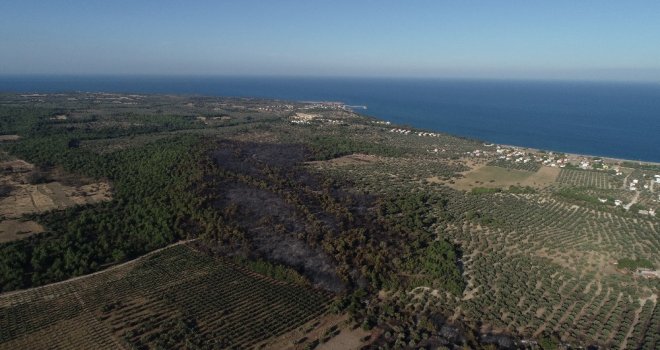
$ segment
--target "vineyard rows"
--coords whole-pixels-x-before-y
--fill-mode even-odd
[[[0,349],[34,348],[87,348],[94,349],[123,347],[144,349],[157,347],[174,348],[192,344],[201,348],[245,348],[295,328],[324,312],[330,297],[327,293],[273,280],[232,264],[209,257],[183,244],[154,254],[130,267],[114,270],[66,283],[0,296]]]

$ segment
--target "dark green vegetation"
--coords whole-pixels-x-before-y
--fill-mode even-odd
[[[111,202],[85,207],[75,207],[65,210],[40,215],[35,219],[48,227],[48,232],[40,236],[0,246],[0,284],[5,291],[39,285],[94,271],[105,265],[124,261],[166,245],[197,231],[194,219],[201,213],[198,207],[199,200],[192,191],[194,183],[202,173],[196,167],[201,150],[195,137],[188,136],[160,140],[142,148],[125,150],[105,155],[99,155],[83,149],[68,147],[66,137],[26,138],[8,148],[11,153],[35,163],[61,166],[68,171],[96,178],[106,178],[112,181],[115,199]]]
[[[27,216],[45,226],[47,232],[0,245],[0,286],[3,291],[28,288],[98,271],[185,239],[196,239],[194,243],[172,247],[116,269],[41,288],[0,295],[0,347],[74,347],[80,345],[102,347],[171,348],[248,347],[260,344],[269,349],[274,338],[296,327],[305,333],[285,342],[290,348],[311,348],[346,334],[351,326],[374,331],[362,340],[374,348],[521,347],[523,337],[547,347],[569,343],[617,348],[656,349],[660,310],[657,305],[658,279],[641,277],[624,268],[659,266],[660,240],[658,218],[637,212],[637,208],[656,209],[657,189],[646,188],[653,176],[640,168],[625,169],[626,176],[598,170],[561,169],[558,178],[515,185],[493,181],[464,191],[449,187],[459,174],[485,163],[535,176],[539,163],[499,162],[481,142],[448,136],[405,135],[340,107],[248,99],[78,94],[29,97],[7,95],[0,99],[3,133],[20,135],[20,140],[1,142],[0,159],[16,157],[39,165],[30,181],[47,181],[49,168],[111,183],[113,200]],[[311,330],[332,312],[348,313],[350,325],[316,332]],[[627,183],[638,180],[639,194],[628,190]],[[465,155],[479,149],[485,154],[477,158]],[[632,206],[614,206],[614,198]],[[92,333],[99,344],[89,343]]]
[[[660,172],[660,165],[656,164],[650,164],[638,163],[626,161],[625,161],[621,163],[623,164],[622,165],[629,168],[642,170],[645,171],[653,171]]]
[[[626,258],[618,260],[618,267],[620,268],[627,269],[632,271],[636,270],[640,268],[647,269],[651,269],[651,270],[655,268],[653,264],[649,260],[637,258],[638,259],[629,259]]]

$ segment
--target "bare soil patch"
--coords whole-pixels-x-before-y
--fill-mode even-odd
[[[21,137],[17,135],[0,135],[0,142],[9,141],[15,141],[19,139]]]
[[[38,169],[33,165],[22,160],[16,159],[0,163],[0,205],[0,243],[24,238],[36,233],[43,232],[43,228],[35,222],[16,220],[24,215],[62,209],[76,205],[90,204],[111,199],[111,185],[106,182],[96,182],[70,174],[65,173],[57,169]]]
[[[7,197],[0,199],[0,216],[8,218],[18,218],[26,214],[44,212],[56,209],[63,209],[69,206],[94,203],[111,199],[110,184],[103,182],[85,185],[79,187],[67,186],[59,182],[49,182],[51,183],[33,185],[29,184],[13,183],[13,189]]]
[[[43,227],[37,223],[33,221],[5,220],[0,222],[0,243],[3,243],[28,237],[34,234],[40,233],[44,231]]]
[[[325,161],[318,161],[308,162],[308,164],[317,165],[327,164],[332,165],[338,166],[355,165],[364,165],[373,163],[379,160],[377,156],[364,154],[352,154],[332,159]]]
[[[322,350],[348,350],[359,349],[365,345],[364,339],[372,333],[367,331],[366,331],[359,327],[354,329],[346,328],[341,330],[339,334],[335,336],[325,343],[320,344],[317,349]],[[374,337],[370,337],[370,339]]]
[[[262,344],[260,348],[275,349],[304,349],[313,343],[319,344],[314,349],[333,350],[342,350],[359,349],[368,344],[372,337],[369,340],[363,341],[372,332],[362,330],[361,328],[352,329],[346,322],[348,315],[327,314],[314,319],[294,330]],[[327,332],[331,332],[332,328],[338,333],[325,342],[321,342]]]

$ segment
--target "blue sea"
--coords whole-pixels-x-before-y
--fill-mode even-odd
[[[74,91],[189,94],[198,95],[259,97],[303,101],[340,101],[350,105],[365,105],[369,108],[358,112],[396,123],[480,139],[484,141],[566,152],[660,162],[660,84],[642,83],[531,81],[503,81],[363,78],[187,77],[92,76],[80,77],[50,76],[6,76],[0,78],[0,92],[59,92]]]

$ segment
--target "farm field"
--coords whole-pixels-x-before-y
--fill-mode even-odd
[[[70,206],[96,203],[102,201],[106,201],[110,199],[110,187],[108,183],[99,183],[81,186],[77,187],[67,186],[59,182],[49,182],[51,183],[31,185],[17,185],[15,189],[6,197],[0,201],[0,215],[9,218],[16,218],[26,214],[44,212],[56,209],[63,209]]]
[[[44,231],[44,227],[32,220],[27,220],[23,221],[19,220],[6,219],[0,222],[0,243],[8,242],[25,238],[31,235],[40,233]]]
[[[390,191],[412,193],[436,193],[447,202],[432,211],[437,218],[450,216],[459,219],[434,227],[438,235],[448,236],[462,249],[462,264],[467,285],[461,296],[457,297],[433,288],[419,288],[415,294],[400,294],[400,290],[388,291],[397,297],[385,302],[383,308],[397,307],[431,315],[439,310],[451,315],[451,319],[477,323],[482,334],[524,334],[533,340],[551,334],[567,344],[598,344],[607,348],[654,349],[657,343],[660,312],[658,305],[659,278],[642,278],[627,270],[617,267],[617,261],[623,257],[648,259],[655,266],[660,266],[660,225],[656,219],[636,217],[625,211],[576,204],[552,195],[559,168],[542,167],[553,172],[545,181],[546,190],[523,194],[509,193],[467,194],[431,181],[420,186],[412,167],[406,177],[377,176],[364,165],[331,168],[336,177],[350,179],[371,190],[382,187],[385,182]],[[485,166],[473,171],[480,175],[480,186],[488,186],[490,179],[495,179],[491,186],[502,187],[508,180],[519,186],[534,173]],[[419,301],[411,306],[411,297]],[[619,191],[595,188],[598,191]]]
[[[525,171],[534,172],[538,171],[542,167],[539,163],[533,162],[526,162],[528,163],[508,161],[500,159],[497,159],[487,163],[490,166],[495,166],[504,168],[509,169],[521,170]]]
[[[484,166],[477,166],[473,169],[463,174],[464,176],[454,180],[455,183],[451,185],[453,188],[461,190],[469,190],[475,187],[498,188],[507,188],[510,186],[528,186],[540,188],[552,184],[559,173],[559,169],[547,167],[540,167],[535,171],[530,171],[488,165]]]
[[[15,159],[0,162],[0,185],[2,189],[0,196],[0,243],[25,238],[31,235],[43,232],[44,228],[33,220],[18,219],[25,215],[63,209],[72,206],[96,203],[111,200],[111,190],[108,182],[97,182],[85,181],[69,174],[64,174],[60,171],[54,170],[45,171],[37,168],[32,164],[19,159]]]
[[[593,171],[570,169],[562,169],[557,180],[558,182],[583,187],[591,187],[605,189],[617,188],[613,181],[615,181],[611,176],[606,173],[598,171]]]
[[[224,261],[208,257],[185,243],[163,249],[130,263],[86,277],[28,290],[0,295],[0,349],[109,348],[176,348],[187,344],[202,348],[247,348],[269,338],[296,328],[324,312],[329,299],[327,293],[271,279]]]
[[[464,249],[465,274],[469,282],[462,299],[457,301],[463,317],[482,320],[488,319],[492,329],[527,333],[537,337],[544,332],[554,332],[567,341],[583,339],[611,347],[650,348],[656,333],[654,313],[660,313],[657,304],[657,280],[646,280],[637,278],[616,266],[617,259],[635,251],[637,255],[649,258],[658,264],[657,252],[660,247],[657,224],[637,225],[634,219],[598,213],[591,210],[550,200],[541,201],[533,196],[517,197],[510,195],[501,195],[488,200],[497,204],[474,202],[471,210],[480,210],[480,216],[495,220],[484,224],[481,219],[473,219],[459,227],[448,229]]]

